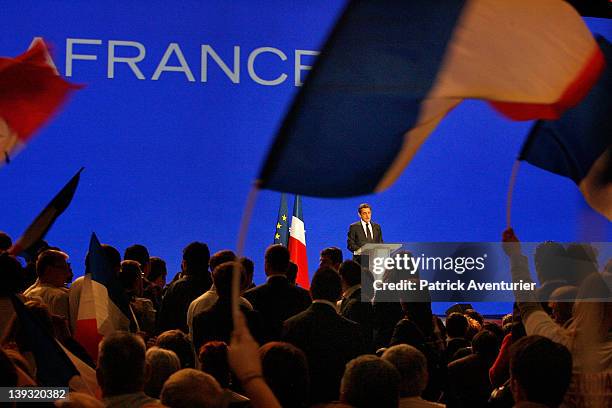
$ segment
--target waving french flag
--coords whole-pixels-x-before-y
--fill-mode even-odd
[[[288,247],[290,254],[290,258],[298,267],[298,274],[295,282],[302,288],[308,289],[310,281],[309,279],[308,268],[305,233],[305,228],[302,207],[301,197],[297,194],[295,198],[292,220],[291,223]]]
[[[303,87],[297,96],[269,152],[259,177],[263,188],[298,194],[326,197],[352,196],[381,191],[393,184],[440,121],[463,100],[469,98],[486,100],[497,111],[512,120],[557,119],[568,109],[580,102],[597,80],[605,65],[602,52],[580,16],[567,2],[560,0],[412,0],[355,0],[350,2],[329,37]]]

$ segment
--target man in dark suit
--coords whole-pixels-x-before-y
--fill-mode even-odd
[[[252,304],[254,309],[260,312],[263,321],[264,331],[269,340],[278,340],[281,334],[283,321],[307,309],[312,302],[308,291],[290,283],[287,278],[287,273],[290,255],[288,249],[280,245],[272,245],[265,251],[264,268],[267,278],[267,282],[247,291],[242,295]]]
[[[339,304],[339,309],[340,315],[350,320],[357,322],[360,326],[365,343],[368,351],[373,351],[373,323],[374,313],[372,303],[366,299],[362,299],[362,267],[355,261],[348,260],[341,263],[339,269],[339,274],[341,278],[342,288],[342,299]]]
[[[360,328],[358,324],[339,315],[336,310],[335,302],[339,300],[342,292],[340,277],[332,268],[320,268],[313,276],[310,289],[313,300],[313,304],[305,311],[289,319],[284,322],[283,340],[294,345],[304,351],[308,361],[311,389],[311,404],[336,400],[339,396],[339,387],[346,363],[366,351]]]
[[[383,243],[382,231],[380,225],[375,223],[371,222],[372,213],[371,208],[368,203],[364,203],[359,206],[358,211],[360,218],[360,220],[350,225],[348,233],[347,246],[348,250],[352,252],[352,253],[367,243]]]

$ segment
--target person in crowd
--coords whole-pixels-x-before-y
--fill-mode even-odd
[[[131,331],[136,332],[143,332],[149,334],[154,334],[156,313],[152,301],[142,297],[143,293],[143,276],[139,262],[131,260],[126,260],[121,263],[120,271],[117,277],[125,291],[126,295],[130,302],[129,306],[130,308],[131,316],[129,316],[131,323]]]
[[[286,275],[288,281],[289,281],[290,285],[297,286],[296,282],[299,269],[298,265],[292,261],[289,261],[288,267]]]
[[[229,408],[236,408],[243,407],[245,408],[249,406],[249,398],[237,393],[230,389],[232,376],[230,371],[228,359],[228,347],[225,342],[217,341],[211,341],[201,346],[198,355],[198,360],[202,371],[214,377],[215,379],[224,390]]]
[[[341,382],[340,395],[341,401],[347,403],[356,408],[398,408],[399,396],[400,374],[396,368],[388,361],[372,355],[362,355],[350,361],[347,365]]]
[[[593,273],[597,273],[599,271],[596,250],[591,245],[582,243],[569,244],[566,250],[566,256],[565,263],[569,265],[569,272],[567,280],[567,284],[580,287],[585,278]]]
[[[241,264],[237,262],[226,262],[214,268],[213,275],[213,281],[218,297],[218,299],[212,307],[194,316],[193,321],[193,343],[195,350],[199,350],[202,345],[213,340],[229,342],[233,326],[232,319],[232,304],[231,300],[232,278],[234,269],[238,268],[242,276],[244,276]],[[262,334],[260,317],[258,312],[250,310],[246,307],[242,307],[242,311],[245,315],[252,334],[260,341],[264,338]]]
[[[37,385],[33,371],[34,371],[24,357],[16,351],[12,349],[6,349],[0,348],[0,384],[4,387],[32,387]]]
[[[145,380],[150,373],[150,369],[145,360],[145,345],[143,339],[136,335],[125,332],[115,332],[104,337],[99,346],[98,363],[96,374],[105,406],[109,408],[118,407],[126,407],[159,406],[158,400],[147,396],[144,392]]]
[[[250,258],[246,257],[242,257],[238,260],[242,265],[244,269],[246,278],[245,283],[246,287],[244,289],[245,291],[253,288],[256,286],[253,281],[254,273],[254,262]]]
[[[312,278],[310,290],[313,300],[312,305],[306,310],[290,318],[284,322],[283,340],[294,345],[302,350],[307,357],[310,374],[310,381],[311,389],[310,394],[312,403],[331,401],[338,399],[339,386],[345,364],[352,359],[366,351],[360,328],[358,324],[339,315],[336,309],[336,303],[341,297],[341,280],[337,272],[330,268],[318,269]]]
[[[389,347],[383,354],[381,358],[391,363],[397,369],[400,374],[399,396],[400,396],[399,408],[441,408],[445,405],[427,401],[421,397],[428,383],[428,364],[426,356],[415,347],[405,344]]]
[[[151,268],[150,255],[148,249],[143,245],[139,244],[135,244],[130,246],[126,249],[124,253],[123,260],[130,260],[138,262],[143,273],[145,279],[147,283]]]
[[[570,324],[572,319],[572,313],[575,299],[578,293],[578,289],[574,286],[565,285],[567,286],[562,286],[554,290],[550,295],[550,299],[548,303],[551,318],[560,326],[564,327]]]
[[[264,345],[259,349],[259,353],[261,360],[264,378],[278,400],[284,408],[303,408],[308,406],[309,377],[307,360],[305,354],[298,348],[288,343],[278,342],[271,342]]]
[[[510,360],[511,388],[516,407],[547,408],[555,408],[560,405],[569,386],[572,374],[572,355],[566,347],[547,338],[533,335],[525,337],[516,342],[512,347]]]
[[[198,370],[187,368],[178,371],[171,375],[165,383],[161,392],[161,402],[166,406],[174,408],[216,408],[224,406],[224,394],[223,390],[217,381],[210,375]]]
[[[446,349],[446,357],[448,362],[454,361],[453,360],[454,355],[459,349],[470,346],[470,342],[465,337],[468,330],[468,319],[462,314],[457,312],[453,312],[446,319],[447,342]]]
[[[172,351],[153,346],[146,351],[145,358],[147,364],[150,368],[150,374],[145,383],[144,388],[145,394],[152,398],[159,399],[162,387],[164,383],[171,374],[181,369],[180,361],[177,355]]]
[[[188,332],[187,319],[187,313],[189,306],[193,300],[210,289],[212,283],[212,279],[208,270],[209,265],[210,253],[208,246],[200,242],[192,242],[184,248],[183,252],[182,269],[182,277],[168,286],[162,300],[161,308],[158,312],[157,332],[161,332],[174,329],[179,329],[186,333]]]
[[[261,313],[265,332],[270,340],[278,340],[281,334],[283,321],[305,310],[311,303],[310,294],[304,289],[290,284],[286,275],[289,264],[289,250],[281,245],[272,245],[265,251],[264,262],[264,268],[267,278],[265,283],[245,292],[243,296],[252,304],[254,309]]]
[[[3,338],[6,332],[10,327],[15,317],[15,312],[11,297],[19,292],[23,284],[23,270],[18,260],[7,252],[0,252],[0,271],[2,271],[2,285],[0,285],[0,339]]]
[[[238,381],[249,398],[253,408],[281,408],[280,404],[272,391],[265,381],[263,375],[263,371],[261,361],[259,357],[259,346],[249,332],[244,316],[241,314],[237,314],[234,323],[230,346],[228,350],[228,362]]]
[[[192,343],[187,335],[180,330],[176,329],[175,330],[171,330],[161,333],[156,339],[155,346],[164,349],[173,351],[178,356],[181,363],[181,368],[191,368],[195,367],[195,360]]]
[[[161,303],[163,291],[166,285],[167,271],[166,263],[161,257],[150,257],[150,272],[148,278],[149,283],[148,287],[143,286],[143,297],[150,299],[153,303],[155,310],[159,310]]]
[[[339,265],[339,269],[331,268],[338,271],[341,278],[342,290],[342,298],[339,304],[340,315],[359,324],[362,331],[362,335],[366,345],[367,349],[373,351],[373,323],[374,313],[372,303],[362,300],[361,283],[361,267],[356,261],[348,260],[343,262]],[[320,254],[323,260],[323,253],[328,249],[333,249],[333,247],[325,250]],[[339,251],[341,256],[341,251],[335,247]]]
[[[566,346],[572,355],[573,365],[572,381],[564,399],[564,404],[571,406],[604,406],[610,401],[609,374],[612,370],[612,340],[609,333],[612,328],[612,306],[610,289],[597,271],[596,263],[589,253],[592,249],[580,247],[583,255],[581,270],[575,273],[584,275],[576,280],[581,282],[575,301],[571,323],[565,328],[558,325],[541,307],[540,303],[534,301],[532,292],[523,291],[517,301],[527,335],[539,335]],[[532,282],[527,259],[522,253],[520,242],[512,229],[506,229],[503,234],[504,250],[510,259],[513,282]],[[567,254],[579,258],[568,249]],[[579,252],[578,248],[572,251]]]
[[[91,395],[83,392],[69,392],[66,398],[55,401],[55,407],[60,408],[104,408],[105,406],[102,402]]]
[[[208,310],[216,303],[219,297],[213,278],[213,283],[208,291],[207,291],[192,301],[189,306],[187,313],[187,323],[190,336],[193,336],[193,318],[198,314]],[[215,253],[210,259],[209,265],[211,271],[214,271],[216,267],[226,262],[233,262],[238,260],[234,252],[230,250],[223,250]],[[240,304],[248,309],[252,310],[252,305],[247,300],[242,297],[239,298]],[[246,286],[246,272],[245,275],[241,280]]]
[[[489,370],[493,363],[498,353],[497,339],[495,335],[488,331],[484,330],[475,335],[472,344],[473,353],[448,364],[448,389],[447,404],[451,407],[482,407],[486,405],[492,390],[491,384],[489,378]]]
[[[12,247],[12,240],[10,236],[6,233],[2,231],[0,231],[0,252],[7,251]]]
[[[567,278],[568,272],[566,264],[566,251],[562,244],[551,241],[546,241],[537,246],[534,253],[534,261],[537,278],[540,284],[538,290],[538,296],[545,310],[550,313],[548,306],[548,302],[553,291],[559,287],[567,285]]]
[[[342,250],[337,247],[327,247],[321,251],[320,256],[319,264],[319,268],[325,267],[329,267],[337,271],[339,271],[340,266],[343,261],[343,257]]]
[[[68,255],[63,252],[55,250],[46,250],[39,255],[36,264],[36,271],[38,276],[38,280],[24,292],[24,296],[31,299],[38,299],[48,306],[51,313],[56,315],[61,316],[69,322],[70,316],[69,291],[65,285],[71,282],[73,275],[71,267],[68,261]]]

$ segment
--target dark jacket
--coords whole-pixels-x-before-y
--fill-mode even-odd
[[[186,333],[189,332],[187,324],[187,311],[190,304],[193,300],[205,292],[209,290],[212,284],[212,278],[207,270],[204,276],[199,276],[187,275],[172,283],[166,288],[157,317],[157,332],[160,333],[168,330],[179,329]]]
[[[350,225],[348,233],[347,242],[347,247],[349,251],[353,252],[361,247],[367,243],[383,243],[382,231],[380,225],[374,222],[370,222],[372,230],[373,238],[370,239],[366,238],[365,232],[360,220]]]
[[[454,361],[448,365],[448,394],[446,403],[449,408],[458,407],[467,407],[474,408],[487,406],[486,405],[492,390],[492,388],[489,378],[488,371],[493,362],[478,354],[472,354]]]
[[[340,315],[359,324],[360,326],[363,338],[368,351],[373,353],[373,325],[373,318],[374,315],[372,303],[368,301],[362,301],[361,296],[361,287],[352,293],[348,298],[343,298],[340,304]]]
[[[283,321],[305,310],[311,303],[310,293],[304,289],[289,283],[286,276],[276,275],[269,277],[267,282],[245,292],[243,295],[261,315],[263,323],[263,329],[269,340],[276,340],[280,339]]]
[[[302,350],[306,355],[308,363],[311,389],[310,394],[312,404],[322,402],[338,400],[340,383],[347,362],[365,352],[365,347],[359,325],[339,315],[329,304],[313,303],[307,310],[289,319],[284,322],[283,341],[289,342]]]

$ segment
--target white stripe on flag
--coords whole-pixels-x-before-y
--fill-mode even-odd
[[[306,245],[305,234],[304,222],[300,219],[294,216],[293,215],[290,230],[290,236],[296,239],[302,243],[304,245]]]

